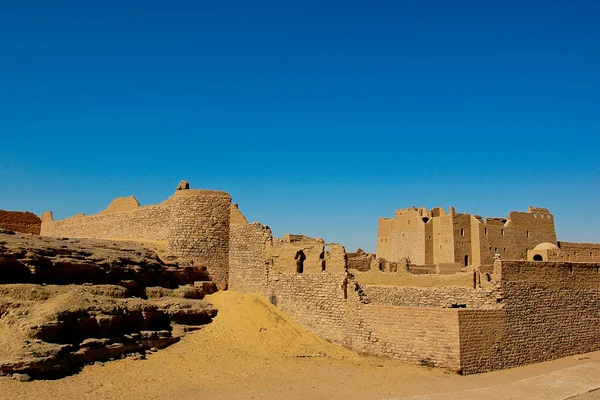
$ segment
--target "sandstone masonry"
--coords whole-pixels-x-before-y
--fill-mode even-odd
[[[165,242],[169,251],[175,256],[192,261],[201,266],[206,266],[217,286],[222,289],[226,288],[228,280],[229,246],[229,232],[230,214],[232,206],[229,194],[220,191],[180,189],[174,195],[160,204],[141,207],[134,197],[115,199],[107,209],[95,215],[87,216],[80,214],[64,220],[55,221],[50,212],[42,214],[41,235],[58,237],[146,240]]]

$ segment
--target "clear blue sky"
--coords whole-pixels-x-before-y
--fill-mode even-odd
[[[458,212],[505,217],[510,210],[526,210],[528,205],[548,207],[555,215],[559,240],[600,242],[600,164],[598,156],[600,125],[600,1],[323,1],[187,1],[71,1],[3,1],[0,6],[0,209],[54,212],[56,218],[96,213],[117,196],[135,195],[142,204],[158,203],[170,195],[181,178],[189,180],[194,188],[226,189],[249,219],[269,225],[278,237],[287,232],[304,234],[374,251],[378,216],[392,216],[395,209],[412,206],[455,206]]]

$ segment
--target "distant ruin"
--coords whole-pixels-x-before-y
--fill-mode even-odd
[[[0,229],[3,229],[16,232],[35,234],[40,234],[41,224],[41,218],[30,212],[8,211],[0,210]]]
[[[392,262],[401,262],[405,261],[414,266],[438,266],[438,270],[449,268],[458,269],[471,266],[491,265],[496,258],[515,260],[600,262],[600,245],[564,242],[557,242],[553,216],[547,208],[529,207],[527,212],[511,211],[507,218],[484,218],[466,213],[458,213],[451,206],[448,213],[441,207],[429,209],[414,207],[396,210],[394,218],[379,218],[377,244],[377,257]]]
[[[457,213],[452,206],[447,214],[443,208],[438,207],[430,209],[412,207],[396,210],[394,219],[380,218],[378,226],[377,256],[392,261],[397,261],[402,258],[407,258],[412,264],[421,265],[446,264],[458,264],[463,267],[493,264],[495,254],[505,259],[526,259],[527,250],[543,242],[557,243],[553,216],[547,209],[530,207],[527,212],[510,212],[508,218],[485,218],[465,213]]]
[[[230,195],[223,191],[185,189],[185,184],[180,184],[173,195],[160,204],[141,207],[135,197],[117,198],[104,210],[95,215],[86,216],[81,214],[62,220],[55,221],[51,212],[42,213],[41,235],[59,237],[139,240],[166,242],[168,251],[176,257],[187,259],[207,267],[214,281],[221,290],[227,288],[230,214],[233,207]]]
[[[379,218],[376,255],[360,251],[347,254],[343,246],[300,235],[287,234],[282,238],[274,237],[269,227],[256,222],[250,224],[226,192],[190,189],[184,180],[172,196],[160,204],[141,207],[134,197],[116,199],[106,210],[91,216],[80,215],[55,222],[49,212],[42,215],[41,234],[49,236],[122,239],[163,242],[168,253],[205,267],[220,289],[259,293],[311,331],[331,341],[360,352],[391,357],[413,363],[444,368],[466,374],[502,369],[600,349],[600,291],[600,244],[557,242],[553,216],[547,209],[529,207],[527,212],[510,212],[507,218],[486,218],[439,208],[427,209],[413,207],[396,211],[394,219]]]

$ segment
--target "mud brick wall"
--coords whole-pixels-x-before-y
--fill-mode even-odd
[[[121,239],[166,241],[170,252],[176,256],[189,259],[199,266],[206,266],[211,277],[221,290],[227,287],[229,271],[229,234],[230,214],[233,208],[230,195],[219,190],[176,190],[174,195],[161,204],[140,207],[134,197],[115,199],[107,209],[95,215],[86,216],[78,215],[64,220],[54,221],[50,213],[44,213],[42,220],[41,234],[47,236],[81,238]]]
[[[269,251],[269,259],[273,271],[284,272],[296,272],[296,253],[301,250],[305,257],[303,264],[303,273],[318,273],[324,270],[331,272],[344,272],[347,264],[345,249],[342,245],[326,243],[321,239],[314,238],[310,238],[303,236],[286,234],[284,239],[274,238],[272,241],[272,246]]]
[[[344,292],[343,283],[346,277],[346,273],[339,273],[319,272],[321,273],[307,274],[283,273],[272,276],[269,285],[269,298],[282,310],[307,329],[324,338],[343,345],[346,338],[346,318],[347,306]]]
[[[565,242],[561,241],[559,244],[560,250],[556,250],[549,252],[549,261],[561,261],[584,262],[600,262],[600,244]]]
[[[348,268],[351,269],[363,272],[369,271],[371,269],[371,265],[374,260],[374,255],[362,256],[352,256],[348,255]]]
[[[207,267],[211,277],[219,289],[227,288],[229,272],[229,245],[231,201],[230,195],[225,192],[206,190],[180,190],[175,192],[171,205],[172,213],[167,237],[169,248],[174,254],[196,260],[201,265]]]
[[[171,205],[163,204],[140,207],[126,211],[106,212],[88,216],[78,215],[62,220],[52,220],[51,214],[45,213],[42,218],[41,235],[46,236],[80,238],[125,239],[166,240],[171,216]]]
[[[508,331],[504,353],[506,366],[522,365],[600,349],[600,276],[598,264],[521,262],[502,261],[500,269],[502,289],[506,298],[504,308],[507,315]]]
[[[445,309],[410,307],[402,307],[367,304],[362,304],[354,311],[358,314],[353,318],[355,324],[352,335],[352,348],[369,354],[386,356],[415,364],[439,367],[455,371],[460,370],[460,351],[458,309]]]
[[[303,274],[286,273],[269,276],[268,297],[282,310],[303,326],[319,336],[361,352],[369,354],[392,357],[407,362],[456,370],[460,370],[460,349],[458,315],[458,309],[425,308],[417,307],[402,307],[374,304],[363,304],[350,281],[347,286],[343,283],[349,280],[346,274],[321,272],[323,273]]]
[[[241,292],[252,292],[267,295],[268,277],[268,257],[267,250],[272,240],[272,234],[270,229],[266,226],[257,223],[247,224],[232,224],[230,228],[229,275],[229,289]]]
[[[456,307],[477,308],[499,308],[496,295],[492,289],[472,289],[456,287],[436,287],[422,288],[398,286],[365,286],[364,290],[368,298],[372,304],[390,305],[406,307],[428,307],[447,308]]]
[[[504,298],[502,311],[490,310],[461,310],[460,323],[463,369],[467,373],[475,373],[545,361],[600,349],[600,264],[589,263],[503,261],[496,266]]]
[[[31,212],[26,212],[8,211],[0,210],[0,229],[4,229],[16,232],[27,233],[39,235],[41,226],[41,219]]]
[[[507,339],[507,314],[501,309],[492,310],[460,309],[459,314],[460,344],[460,350],[461,370],[463,374],[469,374],[492,371],[505,368],[506,363],[503,356],[503,352],[506,351]]]

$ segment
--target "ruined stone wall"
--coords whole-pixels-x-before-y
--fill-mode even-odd
[[[80,215],[62,220],[52,220],[51,214],[45,213],[41,227],[41,235],[46,236],[80,238],[125,239],[166,240],[171,218],[171,205],[163,204],[140,207],[126,211],[104,212],[94,215],[86,216]]]
[[[497,295],[491,288],[485,289],[481,288],[475,289],[471,288],[451,287],[431,287],[423,288],[403,286],[364,286],[363,289],[371,304],[389,305],[407,307],[425,307],[448,308],[498,308]]]
[[[172,211],[167,238],[170,251],[177,255],[197,260],[200,265],[206,266],[215,284],[221,289],[227,288],[229,273],[229,246],[231,199],[230,195],[225,192],[208,190],[177,190],[173,198],[172,205]]]
[[[433,274],[437,274],[438,270],[436,265],[435,264],[427,265],[418,265],[412,264],[408,266],[408,272],[411,274],[419,275],[420,274],[426,274],[424,275]]]
[[[272,234],[270,229],[266,226],[256,223],[249,224],[232,224],[230,228],[229,275],[229,288],[234,291],[258,293],[268,296],[268,274],[270,254],[268,250],[272,247]]]
[[[405,288],[403,303],[398,301],[394,292],[404,288],[370,288],[365,292],[342,267],[344,256],[342,247],[337,250],[329,244],[331,256],[341,265],[324,271],[320,270],[318,265],[310,265],[319,260],[318,254],[325,245],[321,240],[286,234],[286,239],[272,239],[269,228],[256,224],[232,226],[230,240],[230,290],[249,291],[262,294],[293,319],[314,333],[331,341],[366,353],[391,357],[408,362],[457,370],[460,366],[459,357],[458,316],[456,308],[439,308],[454,300],[448,297],[454,294],[456,302],[464,300],[471,306],[481,306],[487,293],[479,290],[475,295],[465,288],[431,288],[424,293],[417,288]],[[306,250],[308,262],[304,273],[295,273],[295,261],[293,257],[299,248]],[[388,301],[395,304],[426,303],[431,307],[405,307],[382,304]],[[439,280],[453,282],[453,276],[443,276]]]
[[[230,224],[231,226],[236,225],[247,225],[248,223],[247,219],[246,218],[241,212],[239,209],[238,205],[232,203],[230,209]]]
[[[120,239],[164,241],[168,242],[168,251],[176,256],[189,259],[199,266],[205,266],[216,284],[221,289],[227,287],[229,259],[229,233],[230,215],[232,211],[231,198],[226,192],[206,190],[176,190],[174,195],[161,204],[141,207],[134,197],[116,198],[107,209],[95,215],[86,216],[80,215],[57,221],[53,220],[51,213],[45,213],[42,217],[41,234],[45,236],[83,238]]]
[[[275,305],[309,330],[318,335],[340,344],[344,345],[347,309],[346,305],[347,287],[342,284],[346,281],[345,249],[341,245],[327,244],[322,240],[286,234],[284,239],[273,238],[269,228],[258,223],[232,225],[230,240],[229,288],[236,291],[260,293],[265,296]],[[306,257],[303,273],[296,273],[296,255],[299,250],[303,251]]]
[[[442,308],[401,307],[361,302],[368,294],[359,295],[352,281],[349,282],[346,274],[321,272],[303,274],[279,273],[269,277],[268,297],[283,311],[312,332],[334,342],[368,354],[391,357],[407,362],[456,370],[460,367],[459,358],[460,350],[458,334],[458,324],[457,309]]]
[[[41,219],[31,212],[26,212],[8,211],[0,210],[0,229],[4,229],[16,232],[27,233],[39,235],[41,226]]]
[[[496,265],[494,276],[500,276],[501,291],[503,295],[502,311],[488,310],[477,312],[462,309],[459,317],[461,341],[462,367],[465,373],[476,373],[551,360],[570,355],[600,350],[600,270],[598,264],[590,263],[503,261]]]
[[[343,284],[346,278],[346,273],[319,272],[298,274],[294,273],[277,273],[269,277],[269,298],[283,311],[310,331],[322,337],[342,345],[346,343],[346,327],[347,309],[346,290]]]
[[[548,251],[549,261],[561,261],[584,262],[600,262],[600,244],[566,242],[560,241],[559,244],[560,250]]]
[[[368,272],[351,271],[356,281],[363,286],[392,286],[429,287],[451,287],[474,288],[474,271],[451,274],[415,274],[411,272],[399,271],[395,273],[383,272],[373,269]]]
[[[345,250],[343,246],[336,244],[330,244],[326,243],[321,239],[310,238],[300,235],[294,235],[286,234],[283,239],[274,238],[269,252],[272,271],[285,272],[296,272],[297,264],[297,257],[299,252],[304,253],[303,273],[313,273],[325,271],[336,272],[343,272],[346,268],[346,261]]]
[[[129,196],[127,197],[123,197],[115,198],[105,210],[99,212],[99,214],[115,212],[122,211],[126,211],[133,210],[141,206],[134,196]]]
[[[375,254],[367,253],[360,249],[355,253],[347,253],[348,269],[356,270],[363,272],[369,271],[375,263],[376,258]]]

